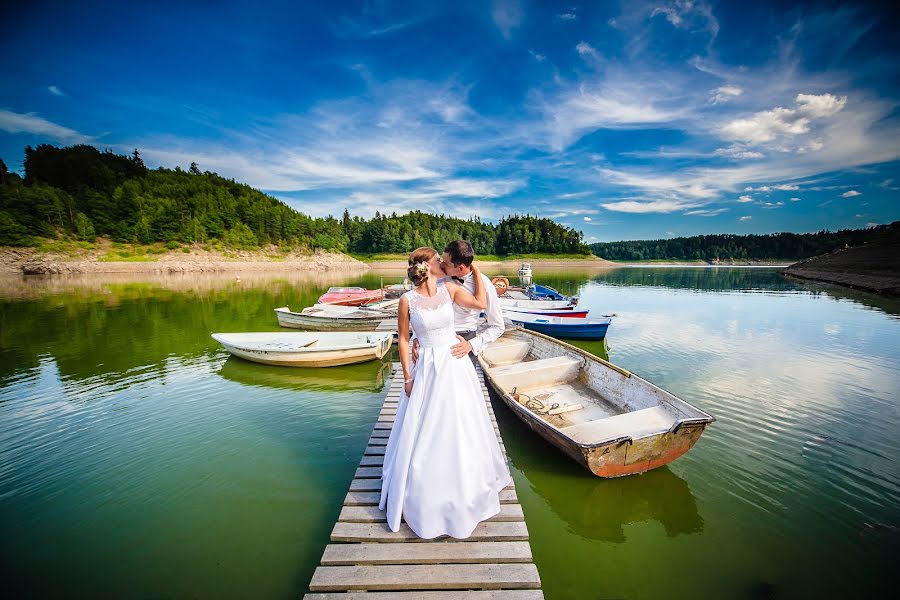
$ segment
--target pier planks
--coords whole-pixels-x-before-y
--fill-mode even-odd
[[[393,598],[412,600],[538,600],[543,598],[539,574],[533,562],[524,515],[513,484],[500,493],[501,513],[478,525],[470,538],[461,541],[446,537],[429,540],[419,539],[404,522],[397,533],[387,527],[385,513],[378,509],[384,452],[394,419],[402,387],[402,375],[396,362],[393,377],[387,391],[383,406],[331,534],[331,539],[309,584],[308,600],[375,600]],[[504,453],[503,445],[480,369],[477,368],[489,414]]]

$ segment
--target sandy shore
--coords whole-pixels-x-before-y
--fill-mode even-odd
[[[533,268],[548,269],[606,269],[624,266],[601,258],[595,257],[580,259],[532,259],[525,261],[519,259],[515,260],[493,261],[481,261],[476,257],[476,261],[479,268],[507,272],[517,272],[523,262],[528,262]],[[376,261],[367,263],[372,270],[404,270],[408,267],[406,261],[398,260]]]
[[[75,254],[42,253],[33,248],[2,247],[0,251],[0,274],[14,275],[42,275],[108,273],[152,274],[163,273],[187,273],[313,271],[364,271],[368,269],[367,265],[345,254],[321,252],[310,254],[292,253],[274,256],[261,252],[242,251],[233,253],[209,252],[192,248],[188,254],[177,250],[153,256],[156,260],[129,261],[101,260],[109,254],[108,248],[89,250]]]

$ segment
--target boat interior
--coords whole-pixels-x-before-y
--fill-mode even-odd
[[[671,395],[608,363],[591,361],[582,355],[545,339],[509,331],[482,352],[486,368],[498,387],[533,414],[578,443],[589,444],[625,437],[637,438],[669,431],[683,419],[693,417],[680,407],[669,403],[666,397]],[[645,384],[647,389],[640,389],[638,382]]]

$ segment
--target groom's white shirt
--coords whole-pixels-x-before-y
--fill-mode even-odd
[[[487,299],[487,307],[484,311],[487,319],[487,327],[470,341],[473,353],[479,355],[485,346],[497,339],[502,335],[505,329],[503,318],[496,290],[494,286],[486,275],[481,274],[481,285],[485,287]],[[454,316],[454,330],[459,331],[478,331],[481,310],[464,308],[454,302],[453,306]],[[463,279],[463,287],[474,295],[474,273],[470,271]],[[444,281],[452,280],[448,276]]]

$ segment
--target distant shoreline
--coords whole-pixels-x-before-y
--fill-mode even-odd
[[[131,255],[128,249],[117,250],[106,242],[97,247],[74,251],[48,252],[26,247],[0,247],[0,275],[66,275],[104,273],[158,274],[177,273],[262,272],[309,271],[354,271],[359,272],[368,270],[367,265],[345,254],[329,252],[317,252],[309,254],[294,252],[281,254],[263,250],[251,251],[206,251],[196,247],[187,247],[187,253],[179,249],[158,251],[151,254]]]

